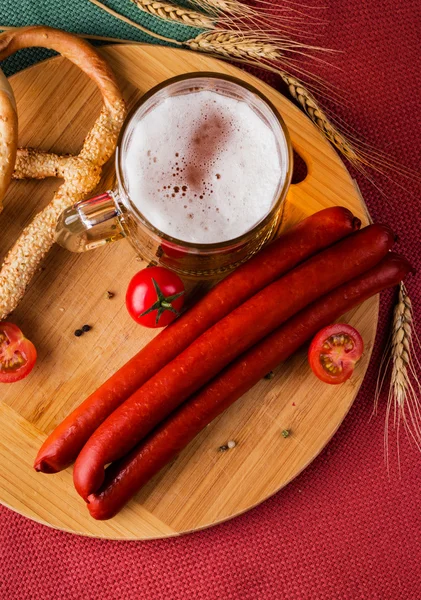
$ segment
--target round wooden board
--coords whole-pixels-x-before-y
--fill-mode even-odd
[[[343,318],[361,331],[367,349],[352,379],[338,388],[323,384],[310,373],[304,349],[278,368],[274,380],[263,380],[197,437],[176,461],[154,478],[118,516],[107,522],[95,522],[73,488],[71,469],[56,475],[37,474],[31,466],[41,442],[72,409],[151,338],[153,333],[134,325],[124,307],[124,293],[130,277],[143,266],[128,243],[123,241],[85,255],[73,255],[55,246],[12,318],[35,342],[40,356],[33,374],[21,383],[0,386],[0,502],[33,519],[67,531],[106,538],[141,539],[171,536],[214,525],[254,507],[288,483],[313,460],[335,433],[353,402],[367,368],[376,331],[379,299],[373,298]],[[125,45],[102,49],[118,76],[129,106],[156,83],[183,72],[208,71],[231,73],[259,87],[280,110],[289,128],[294,148],[307,161],[308,178],[289,190],[284,228],[320,209],[337,203],[348,207],[367,224],[367,214],[351,179],[340,159],[309,120],[289,101],[261,81],[229,65],[203,55],[155,46]],[[100,98],[92,83],[75,67],[59,56],[11,77],[19,109],[20,145],[76,154],[85,135],[100,110]],[[9,189],[1,219],[0,253],[2,257],[36,210],[47,203],[59,182],[52,180],[15,182]],[[88,322],[94,329],[80,338],[74,338],[73,331]],[[219,452],[217,448],[231,439],[238,443],[233,450]],[[106,299],[107,289],[115,293],[113,300]],[[280,434],[285,428],[292,432],[286,439]],[[108,166],[108,180],[112,174],[112,165]]]

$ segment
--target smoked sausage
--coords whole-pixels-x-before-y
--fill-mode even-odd
[[[268,372],[274,369],[280,362],[285,360],[320,330],[360,303],[384,289],[398,284],[412,268],[405,258],[390,252],[380,263],[367,272],[334,290],[297,314],[273,333],[240,357],[198,393],[189,399],[130,453],[107,468],[104,485],[99,493],[88,496],[88,508],[92,517],[101,520],[112,518],[150,479],[179,454],[201,430],[259,381]]]
[[[375,223],[348,237],[309,259],[273,283],[267,286],[206,331],[185,350],[150,379],[103,422],[87,442],[77,458],[73,473],[76,490],[85,499],[100,488],[103,482],[105,466],[125,455],[162,420],[192,394],[214,377],[228,364],[300,310],[321,296],[371,268],[383,258],[393,245],[394,235],[388,227]]]

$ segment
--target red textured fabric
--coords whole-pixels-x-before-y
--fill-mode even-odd
[[[388,478],[383,461],[384,394],[379,416],[370,421],[378,364],[392,309],[392,293],[385,293],[382,298],[378,337],[370,368],[355,404],[331,443],[301,476],[267,502],[243,516],[209,530],[174,539],[146,542],[113,542],[83,538],[48,529],[6,509],[0,509],[0,599],[11,600],[95,599],[200,600],[254,600],[258,599],[323,600],[341,599],[416,600],[421,598],[421,512],[420,491],[421,457],[402,435],[401,440],[401,478],[395,467]],[[343,70],[337,70],[314,64],[311,69],[346,91],[349,105],[334,109],[364,138],[419,174],[420,156],[421,88],[420,48],[421,4],[419,0],[319,0],[318,4],[327,7],[323,14],[328,22],[318,26],[319,44],[345,51],[328,59]],[[409,180],[394,178],[406,191],[376,175],[375,181],[383,187],[386,197],[382,197],[363,177],[357,178],[374,220],[389,222],[400,236],[398,247],[421,272],[420,186]],[[421,288],[419,275],[408,280],[408,288],[420,322]],[[265,79],[277,85],[276,79],[263,75]],[[391,454],[392,465],[396,465],[396,455]]]

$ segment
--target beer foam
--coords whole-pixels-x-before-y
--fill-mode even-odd
[[[274,203],[280,180],[284,180],[286,167],[282,160],[274,134],[270,127],[245,101],[234,99],[216,91],[204,90],[166,98],[149,110],[135,124],[127,145],[123,163],[124,175],[131,200],[151,224],[164,233],[181,240],[194,243],[215,243],[231,240],[249,231],[268,214]]]

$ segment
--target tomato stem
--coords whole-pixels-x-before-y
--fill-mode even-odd
[[[166,297],[153,277],[152,280],[157,296],[157,301],[148,309],[139,315],[139,318],[144,316],[156,310],[157,314],[155,322],[157,326],[163,313],[167,310],[173,313],[178,317],[180,313],[173,307],[172,302],[183,295],[185,292],[184,290],[178,293]]]

